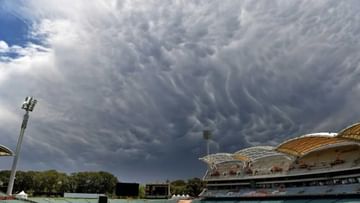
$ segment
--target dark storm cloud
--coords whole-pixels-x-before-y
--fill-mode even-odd
[[[196,159],[206,152],[200,131],[206,128],[213,130],[214,138],[211,151],[233,152],[243,147],[255,145],[275,145],[287,138],[315,131],[336,131],[358,120],[360,111],[354,107],[359,98],[359,38],[359,3],[355,1],[277,1],[173,1],[165,3],[161,1],[134,1],[84,2],[78,1],[70,6],[59,7],[56,2],[44,1],[34,1],[20,6],[23,17],[33,21],[33,34],[41,38],[49,49],[46,53],[27,52],[31,60],[24,59],[0,64],[7,77],[0,77],[2,97],[0,105],[2,113],[6,108],[13,117],[11,125],[1,125],[5,144],[14,148],[21,111],[16,109],[23,96],[30,93],[38,97],[40,102],[32,117],[24,144],[21,165],[22,169],[43,169],[54,168],[67,171],[86,170],[107,170],[118,175],[119,179],[148,181],[201,176],[205,166]],[[27,65],[23,72],[20,65]],[[6,119],[0,115],[1,122]]]

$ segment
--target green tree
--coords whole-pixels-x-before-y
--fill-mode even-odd
[[[186,194],[186,182],[183,180],[176,180],[170,183],[170,190],[172,194]]]
[[[193,178],[188,180],[186,186],[186,190],[187,194],[188,194],[193,197],[197,197],[200,194],[204,187],[204,183],[201,179],[197,178]]]
[[[5,171],[0,171],[0,190],[5,193],[6,193],[7,188],[9,180],[10,175],[10,171],[8,170],[3,170]]]
[[[58,193],[62,193],[68,191],[68,177],[66,173],[62,173],[55,170],[50,170],[46,171],[40,172],[35,172],[31,171],[27,172],[33,179],[32,187],[34,190],[34,192]]]
[[[32,188],[34,180],[32,176],[27,172],[22,171],[18,171],[16,174],[16,177],[14,183],[13,193],[17,193],[23,191],[21,190],[28,191]]]
[[[139,188],[139,197],[140,199],[144,199],[145,197],[145,185],[140,185]]]
[[[118,181],[118,179],[112,174],[107,172],[101,171],[99,172],[98,172],[100,180],[99,185],[100,183],[100,193],[102,193],[113,194],[115,190],[116,185]]]
[[[93,193],[105,193],[109,195],[113,194],[117,182],[118,182],[116,177],[110,173],[102,171],[98,172],[84,172],[74,173],[69,176],[65,173],[59,172],[55,170],[48,170],[40,172],[36,171],[30,171],[26,172],[20,171],[17,172],[16,177],[14,184],[14,193],[23,190],[31,194],[35,192],[56,193],[70,192]],[[2,192],[6,192],[7,187],[10,175],[10,171],[0,171],[0,188]]]
[[[117,181],[118,182],[116,177],[113,175],[107,172],[99,171],[101,172],[83,172],[75,173],[71,174],[69,182],[70,184],[70,188],[75,191],[73,192],[86,193],[100,193],[113,194]]]

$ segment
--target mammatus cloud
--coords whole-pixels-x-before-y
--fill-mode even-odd
[[[25,95],[31,94],[39,98],[39,104],[32,115],[24,142],[20,167],[24,169],[43,169],[54,168],[67,171],[86,170],[107,170],[117,175],[120,180],[148,181],[201,176],[205,166],[196,159],[206,153],[200,132],[206,128],[213,130],[214,140],[212,151],[233,152],[243,147],[255,145],[275,145],[287,138],[310,132],[328,130],[336,131],[359,120],[360,111],[354,107],[359,98],[359,28],[359,2],[353,1],[233,1],[132,1],[90,1],[63,2],[61,7],[56,1],[33,1],[17,3],[6,3],[5,7],[31,24],[31,35],[41,41],[40,46],[32,43],[19,48],[19,57],[0,60],[0,112],[1,130],[5,145],[14,148],[22,113],[18,106]],[[0,53],[8,52],[11,47],[1,40]],[[8,163],[3,163],[2,168],[8,167]]]

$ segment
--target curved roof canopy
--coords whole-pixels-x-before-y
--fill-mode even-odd
[[[360,123],[356,123],[344,129],[338,133],[318,133],[308,134],[285,141],[276,147],[268,146],[259,146],[247,148],[238,151],[233,154],[227,153],[222,153],[212,154],[199,159],[205,162],[211,166],[216,165],[222,163],[233,161],[242,162],[253,162],[265,158],[278,156],[281,157],[281,156],[291,160],[296,156],[299,157],[303,156],[311,152],[318,150],[328,149],[330,147],[344,146],[351,145],[356,145],[360,146]],[[13,154],[10,150],[5,147],[0,145],[0,156],[12,155]]]
[[[284,156],[290,159],[292,159],[287,155],[282,153],[274,150],[274,147],[270,146],[255,146],[257,147],[252,147],[243,149],[236,152],[235,151],[234,158],[244,161],[256,161],[256,160],[268,157],[279,156]]]
[[[280,152],[287,153],[296,156],[302,156],[312,151],[322,147],[341,143],[349,142],[349,140],[341,138],[335,133],[317,133],[313,134],[308,134],[303,136],[288,140],[284,142],[277,146],[276,150]]]
[[[342,130],[338,135],[338,137],[346,138],[355,140],[360,141],[360,123],[355,123],[357,124],[354,124]]]
[[[12,156],[13,154],[13,152],[8,148],[2,145],[0,145],[0,156]]]
[[[235,159],[234,159],[232,154],[226,153],[217,153],[215,154],[211,154],[199,159],[205,162],[210,165],[216,165],[220,163],[232,161],[240,161]]]

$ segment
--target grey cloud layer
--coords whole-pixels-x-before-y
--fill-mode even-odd
[[[68,171],[81,170],[109,170],[124,180],[159,180],[197,176],[201,176],[204,166],[196,159],[206,152],[200,133],[205,127],[214,131],[213,151],[231,152],[246,146],[276,144],[292,136],[315,131],[330,130],[336,131],[357,120],[360,112],[355,107],[360,95],[359,90],[359,3],[355,1],[279,1],[173,1],[165,3],[161,1],[78,1],[73,5],[59,7],[55,1],[34,1],[22,6],[23,17],[34,22],[34,34],[40,37],[51,50],[41,68],[34,68],[35,74],[30,75],[17,73],[1,84],[2,103],[13,112],[20,114],[13,105],[29,92],[41,99],[39,105],[34,113],[23,148],[22,167],[36,169],[55,168]],[[7,132],[4,145],[15,146],[16,133],[1,127]],[[16,129],[18,123],[13,123],[12,129]],[[4,68],[11,65],[3,63]],[[26,77],[30,82],[22,81]]]

